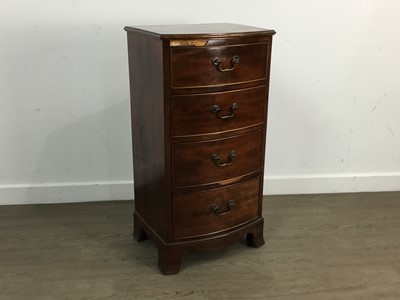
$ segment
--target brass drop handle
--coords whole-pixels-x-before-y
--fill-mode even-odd
[[[232,164],[233,161],[236,157],[236,153],[233,149],[229,154],[228,156],[228,160],[227,161],[222,163],[220,162],[220,158],[218,154],[212,154],[210,158],[214,163],[216,166],[220,167],[224,167]]]
[[[212,112],[216,114],[216,118],[217,117],[221,119],[226,119],[234,117],[235,113],[238,109],[239,107],[237,103],[233,103],[230,108],[230,113],[231,114],[222,116],[220,115],[221,109],[218,105],[214,105],[212,108]]]
[[[222,211],[220,211],[220,207],[218,205],[214,204],[211,205],[211,208],[210,208],[213,213],[218,216],[222,216],[230,212],[231,210],[235,205],[235,204],[234,200],[230,200],[227,204],[226,206],[226,210]]]
[[[222,62],[220,58],[216,57],[215,56],[212,60],[212,63],[215,67],[216,65],[217,70],[221,72],[226,72],[233,71],[235,67],[239,62],[240,59],[238,55],[234,55],[232,59],[231,60],[231,68],[227,68],[223,69],[220,68],[221,62]]]

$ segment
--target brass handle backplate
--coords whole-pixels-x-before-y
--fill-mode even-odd
[[[226,206],[226,210],[222,211],[220,211],[220,207],[218,205],[214,204],[211,205],[211,208],[210,208],[213,213],[218,216],[222,216],[230,212],[231,210],[235,205],[235,204],[234,200],[230,200],[227,204]]]
[[[236,157],[236,153],[233,149],[229,154],[228,156],[228,160],[225,162],[220,163],[220,158],[218,154],[212,154],[210,158],[214,163],[216,166],[220,167],[224,167],[232,164],[233,161]]]
[[[216,65],[217,70],[221,72],[227,72],[232,71],[235,69],[235,65],[237,65],[238,64],[240,59],[238,55],[234,55],[232,59],[231,60],[231,68],[220,69],[222,68],[220,66],[222,61],[221,60],[219,57],[215,57],[212,59],[212,63],[215,67]]]
[[[222,116],[220,115],[221,109],[218,105],[214,105],[212,108],[212,112],[216,114],[216,118],[217,117],[221,119],[226,119],[234,117],[235,113],[238,109],[239,107],[237,103],[233,103],[230,108],[230,113],[231,114]]]

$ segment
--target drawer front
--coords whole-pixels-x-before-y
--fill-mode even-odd
[[[259,87],[235,91],[205,94],[186,95],[172,96],[172,116],[173,136],[180,136],[197,135],[221,132],[244,128],[263,123],[266,103],[266,86]]]
[[[260,194],[260,177],[232,186],[209,191],[186,194],[175,195],[173,207],[174,211],[174,232],[175,238],[183,238],[215,233],[220,231],[227,230],[256,218],[259,214],[258,205]]]
[[[173,88],[196,87],[222,85],[258,80],[266,78],[266,68],[268,43],[251,44],[210,47],[179,47],[171,48],[171,85]]]
[[[248,134],[218,140],[203,142],[175,144],[173,152],[174,178],[174,187],[185,187],[203,185],[222,181],[259,171],[261,168],[262,157],[263,131],[259,130]]]

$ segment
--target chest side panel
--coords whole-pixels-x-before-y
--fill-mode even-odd
[[[166,142],[165,129],[164,87],[163,44],[160,39],[150,36],[128,32],[128,50],[130,77],[131,111],[133,151],[135,198],[135,211],[165,240],[170,230],[165,224],[169,224],[171,217],[168,213],[171,209],[168,190],[169,186],[166,165],[165,146]]]

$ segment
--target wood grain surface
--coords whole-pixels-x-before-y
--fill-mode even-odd
[[[265,79],[268,71],[266,67],[268,42],[251,44],[210,47],[177,47],[171,48],[171,84],[173,88],[224,85]],[[234,68],[233,72],[224,72],[218,71],[217,67],[212,63],[213,58],[219,58],[221,62],[220,69],[227,69]],[[239,56],[239,63],[233,66],[231,62],[235,56]]]
[[[172,132],[174,136],[183,136],[213,134],[220,134],[227,131],[231,131],[241,129],[253,129],[252,126],[260,125],[265,121],[264,114],[266,103],[266,86],[259,86],[254,88],[214,93],[178,95],[172,96]],[[217,114],[212,110],[216,105],[221,111]],[[237,104],[238,108],[234,111],[231,110],[233,104]],[[226,117],[231,115],[233,117]]]
[[[178,194],[174,196],[174,233],[176,238],[184,238],[204,235],[208,235],[233,228],[261,216],[258,210],[259,195],[258,191],[260,182],[260,176],[250,180],[226,187],[210,190],[193,193],[188,193]],[[214,204],[219,208],[217,212],[213,212],[211,208]],[[233,201],[233,208],[228,208],[228,201]]]
[[[263,132],[260,130],[248,134],[221,139],[209,141],[193,143],[184,143],[174,145],[173,153],[174,163],[174,187],[180,187],[210,184],[220,181],[228,180],[232,178],[238,178],[247,174],[254,173],[261,170],[262,152]],[[218,164],[229,163],[229,154],[233,151],[236,155],[230,165],[222,167],[216,165],[211,158],[214,153],[220,158]]]
[[[249,246],[260,247],[265,243],[263,236],[263,219],[260,215],[262,183],[253,186],[254,191],[242,193],[236,209],[226,219],[227,223],[216,226],[203,226],[203,220],[209,223],[209,219],[198,218],[199,224],[195,224],[193,214],[203,214],[205,200],[201,203],[194,200],[191,193],[232,185],[263,174],[268,94],[268,84],[272,37],[275,31],[230,24],[166,26],[170,28],[151,27],[125,28],[128,33],[128,50],[130,79],[134,176],[136,204],[134,215],[134,236],[137,241],[143,241],[149,238],[157,245],[159,255],[158,266],[163,274],[174,274],[178,272],[182,256],[192,251],[213,250],[231,245],[246,234]],[[218,212],[225,211],[215,204],[229,209],[233,203],[213,204],[207,198],[208,214],[211,208]],[[173,195],[187,192],[186,201],[173,201]],[[181,223],[182,215],[190,224]],[[177,211],[180,217],[174,216]]]

